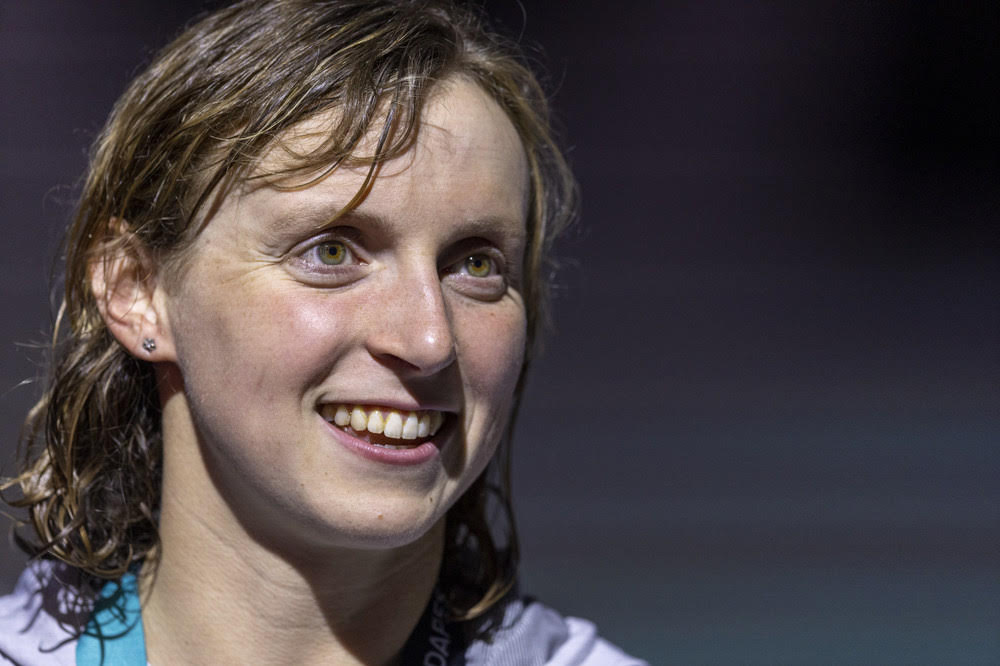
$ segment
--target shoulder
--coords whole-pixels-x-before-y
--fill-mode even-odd
[[[617,647],[600,637],[594,624],[588,620],[572,617],[565,617],[551,608],[529,598],[509,601],[504,609],[503,619],[488,641],[474,640],[466,651],[467,666],[502,666],[528,664],[542,666],[647,666],[645,661],[630,656]]]
[[[89,613],[89,600],[78,591],[79,577],[75,569],[59,563],[44,560],[32,563],[23,571],[12,594],[0,598],[0,665],[15,664],[19,666],[57,666],[74,664],[77,637]]]

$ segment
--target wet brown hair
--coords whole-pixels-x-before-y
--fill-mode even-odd
[[[130,355],[111,335],[100,314],[89,276],[95,263],[123,255],[143,257],[168,279],[179,270],[211,198],[253,176],[262,156],[291,127],[331,109],[339,110],[321,147],[297,158],[287,172],[314,176],[349,161],[368,163],[372,179],[377,165],[407,150],[419,130],[420,112],[436,81],[459,75],[477,83],[503,109],[522,139],[531,175],[523,292],[527,305],[529,358],[546,312],[548,249],[552,239],[574,216],[576,185],[552,137],[545,94],[516,46],[491,32],[478,12],[445,2],[389,0],[247,0],[205,16],[168,45],[128,87],[96,140],[76,213],[67,235],[64,295],[52,340],[53,360],[46,391],[25,420],[21,473],[3,487],[20,486],[20,496],[8,502],[27,511],[36,538],[18,538],[33,555],[58,557],[94,579],[114,578],[156,554],[162,455],[160,406],[151,365]],[[499,451],[487,471],[449,512],[446,547],[440,583],[457,618],[479,616],[508,591],[516,576],[517,543],[510,498],[510,439],[513,417]],[[374,155],[356,155],[363,137],[380,137]]]

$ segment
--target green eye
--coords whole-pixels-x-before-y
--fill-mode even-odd
[[[345,262],[348,256],[349,251],[344,243],[337,241],[331,241],[320,244],[317,248],[318,259],[324,264],[329,265],[339,265]]]
[[[468,257],[465,261],[466,270],[470,276],[482,278],[490,276],[494,271],[494,263],[492,259],[485,255],[480,254]]]

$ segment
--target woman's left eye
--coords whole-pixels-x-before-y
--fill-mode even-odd
[[[479,278],[489,277],[497,272],[494,260],[489,256],[482,254],[468,256],[464,261],[465,269],[469,275]]]
[[[481,251],[476,253],[458,254],[460,258],[444,270],[443,277],[455,290],[472,298],[487,301],[495,301],[508,291],[507,266],[501,253],[490,251]]]

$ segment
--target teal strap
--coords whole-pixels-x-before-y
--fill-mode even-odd
[[[99,594],[86,627],[77,644],[76,660],[77,666],[146,666],[145,644],[142,624],[140,603],[135,575],[127,573],[120,580],[106,583]]]

